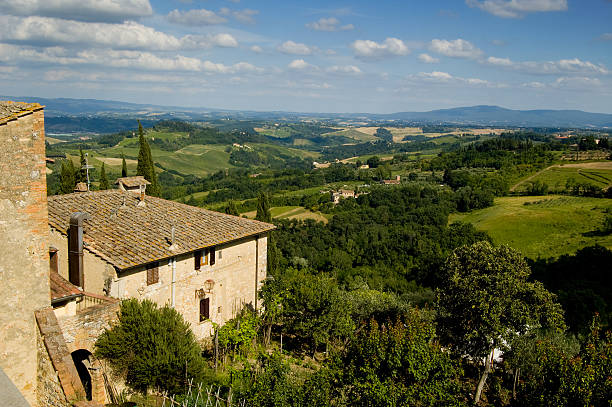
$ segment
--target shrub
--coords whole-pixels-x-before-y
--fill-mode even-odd
[[[148,299],[141,302],[135,299],[128,299],[121,303],[118,322],[109,330],[105,331],[98,339],[95,345],[95,355],[108,361],[115,373],[123,377],[129,387],[144,394],[150,389],[176,394],[184,390],[186,377],[199,381],[203,375],[205,367],[204,360],[201,356],[201,350],[189,325],[175,309],[168,306],[159,307]]]

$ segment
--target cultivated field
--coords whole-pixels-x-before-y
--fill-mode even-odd
[[[318,212],[313,212],[303,207],[299,206],[283,206],[279,207],[272,207],[270,211],[273,218],[276,219],[298,219],[303,220],[308,219],[312,219],[316,221],[326,223],[327,223],[329,219],[322,214]],[[240,214],[253,219],[256,215],[256,211],[251,211]]]
[[[612,235],[602,236],[598,231],[603,222],[606,211],[612,213],[612,199],[575,197],[551,195],[539,197],[504,197],[496,199],[494,206],[464,214],[452,214],[449,221],[460,221],[472,223],[477,229],[487,231],[496,244],[506,244],[521,251],[526,257],[535,258],[557,257],[563,254],[572,253],[579,249],[590,245],[599,244],[612,249]]]
[[[546,168],[522,180],[510,189],[512,191],[520,191],[524,190],[528,187],[529,183],[539,181],[547,184],[551,192],[560,192],[565,190],[567,185],[571,185],[572,182],[591,184],[604,189],[612,186],[612,161],[607,161],[603,162],[596,162],[565,164],[557,164]]]

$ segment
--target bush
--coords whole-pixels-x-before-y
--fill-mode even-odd
[[[148,300],[141,302],[135,299],[128,299],[121,303],[118,323],[99,337],[95,345],[95,355],[108,361],[115,373],[121,376],[129,387],[144,394],[150,389],[176,394],[184,390],[186,377],[198,381],[202,378],[206,365],[201,355],[201,350],[189,325],[175,309],[168,306],[158,308],[156,304]]]

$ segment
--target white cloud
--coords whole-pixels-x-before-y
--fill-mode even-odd
[[[184,49],[191,49],[208,48],[212,46],[229,47],[235,47],[239,44],[232,35],[223,33],[203,36],[189,35],[179,38],[156,30],[135,22],[126,22],[119,24],[97,23],[91,23],[43,17],[25,17],[0,16],[0,40],[42,45],[55,44],[85,44],[112,47],[118,49],[140,49],[166,51]]]
[[[458,39],[450,41],[449,40],[433,39],[431,42],[429,47],[431,51],[450,57],[459,58],[476,59],[480,57],[483,52],[471,43],[468,41],[462,39]]]
[[[537,89],[541,89],[546,87],[546,84],[536,81],[531,81],[533,82],[524,83],[520,86],[525,87]]]
[[[291,61],[288,65],[289,68],[295,70],[319,70],[317,69],[319,68],[314,65],[307,63],[305,60],[301,59],[298,59]]]
[[[258,46],[259,45],[254,45],[250,47],[250,49],[251,51],[257,53],[262,53],[263,51],[262,47]]]
[[[531,61],[515,62],[508,58],[488,57],[484,62],[488,64],[518,71],[534,74],[560,74],[564,73],[587,74],[598,74],[605,75],[611,73],[603,64],[597,64],[587,61],[583,61],[577,58],[571,59],[565,59],[557,61]]]
[[[3,14],[8,14],[16,16],[34,16],[57,17],[65,19],[93,22],[121,22],[130,19],[149,16],[153,14],[153,10],[148,0],[0,0],[0,9],[3,10]]]
[[[293,41],[287,41],[277,47],[278,51],[286,54],[299,55],[310,55],[314,53],[317,49],[316,47],[312,47],[302,43],[297,43]]]
[[[317,21],[310,23],[306,24],[306,27],[316,31],[325,31],[329,32],[353,30],[354,28],[353,24],[342,25],[338,19],[334,17],[328,18],[322,18]]]
[[[326,70],[327,72],[332,73],[344,74],[353,75],[358,75],[362,73],[361,69],[359,67],[352,65],[347,65],[343,66],[333,65],[335,66],[328,67]]]
[[[429,54],[423,53],[419,55],[418,58],[421,62],[431,64],[438,63],[439,61],[439,59],[431,56]]]
[[[555,81],[551,86],[555,87],[559,87],[577,89],[581,89],[593,87],[601,87],[602,84],[600,79],[596,78],[584,77],[558,77]]]
[[[96,65],[117,68],[131,68],[140,70],[201,72],[231,74],[240,72],[247,73],[263,73],[264,69],[247,62],[240,62],[230,65],[208,61],[203,61],[197,58],[180,55],[169,57],[159,56],[149,52],[127,50],[91,49],[83,50],[73,54],[67,49],[60,47],[48,47],[40,51],[33,48],[27,48],[4,44],[0,44],[0,60],[20,61],[64,65]]]
[[[228,20],[218,15],[214,12],[206,9],[194,9],[186,11],[180,11],[176,9],[168,13],[167,19],[171,22],[177,24],[193,26],[209,25],[213,25],[225,23]]]
[[[402,40],[395,38],[387,38],[381,43],[369,40],[355,40],[350,46],[357,57],[365,59],[378,59],[386,57],[407,55],[411,52]]]
[[[612,33],[604,33],[600,38],[605,41],[612,41]]]
[[[231,10],[225,7],[220,9],[219,14],[226,16],[230,16],[243,23],[255,23],[254,16],[260,14],[258,10],[247,9],[239,10]]]
[[[567,0],[482,0],[465,0],[470,7],[477,7],[493,15],[504,18],[519,18],[529,13],[540,12],[565,11],[568,9]]]
[[[417,75],[412,75],[408,77],[408,79],[425,81],[426,82],[450,84],[468,85],[477,87],[498,88],[503,88],[508,86],[502,83],[495,83],[487,80],[476,78],[465,78],[452,75],[446,72],[436,71],[432,72],[422,72]]]

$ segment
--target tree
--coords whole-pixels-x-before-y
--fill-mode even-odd
[[[109,182],[106,175],[105,169],[105,165],[103,162],[100,173],[99,189],[101,190],[105,190],[109,189]]]
[[[233,200],[229,200],[228,203],[227,207],[225,209],[225,213],[230,215],[239,216],[239,212],[238,211],[235,203]]]
[[[126,161],[124,156],[122,152],[122,166],[121,177],[127,177],[128,174]]]
[[[136,175],[142,176],[152,184],[148,186],[149,195],[156,196],[161,196],[161,189],[158,182],[150,147],[144,136],[144,130],[139,120],[138,122],[139,144],[139,151]]]
[[[264,222],[271,222],[272,220],[269,201],[267,194],[261,192],[258,197],[257,210],[255,219]]]
[[[60,173],[60,193],[65,194],[72,193],[76,184],[75,174],[76,172],[73,162],[69,159],[62,161]]]
[[[175,309],[169,306],[159,307],[148,299],[141,302],[135,299],[128,299],[121,302],[117,323],[99,337],[95,345],[95,356],[107,360],[115,372],[122,376],[129,387],[144,394],[150,389],[176,394],[185,389],[187,379],[201,380],[206,365],[201,355],[201,350],[189,325]]]
[[[81,147],[79,148],[80,154],[80,166],[76,174],[76,183],[83,182],[87,182],[87,180],[86,169],[84,168],[87,164],[82,148]]]
[[[449,256],[443,268],[443,284],[437,291],[437,304],[439,323],[443,336],[452,347],[461,354],[467,354],[475,358],[484,359],[484,368],[476,390],[474,401],[478,404],[487,377],[491,370],[493,351],[497,349],[504,349],[515,337],[540,327],[556,329],[564,328],[562,309],[555,301],[554,295],[547,291],[541,283],[528,281],[531,271],[520,253],[506,246],[493,247],[489,242],[479,242],[469,246],[464,246],[457,249]]]
[[[461,406],[459,379],[461,371],[447,352],[443,351],[436,341],[433,323],[420,316],[418,310],[412,310],[403,318],[380,326],[374,319],[351,341],[335,364],[335,370],[340,372],[340,384],[352,406]]]

